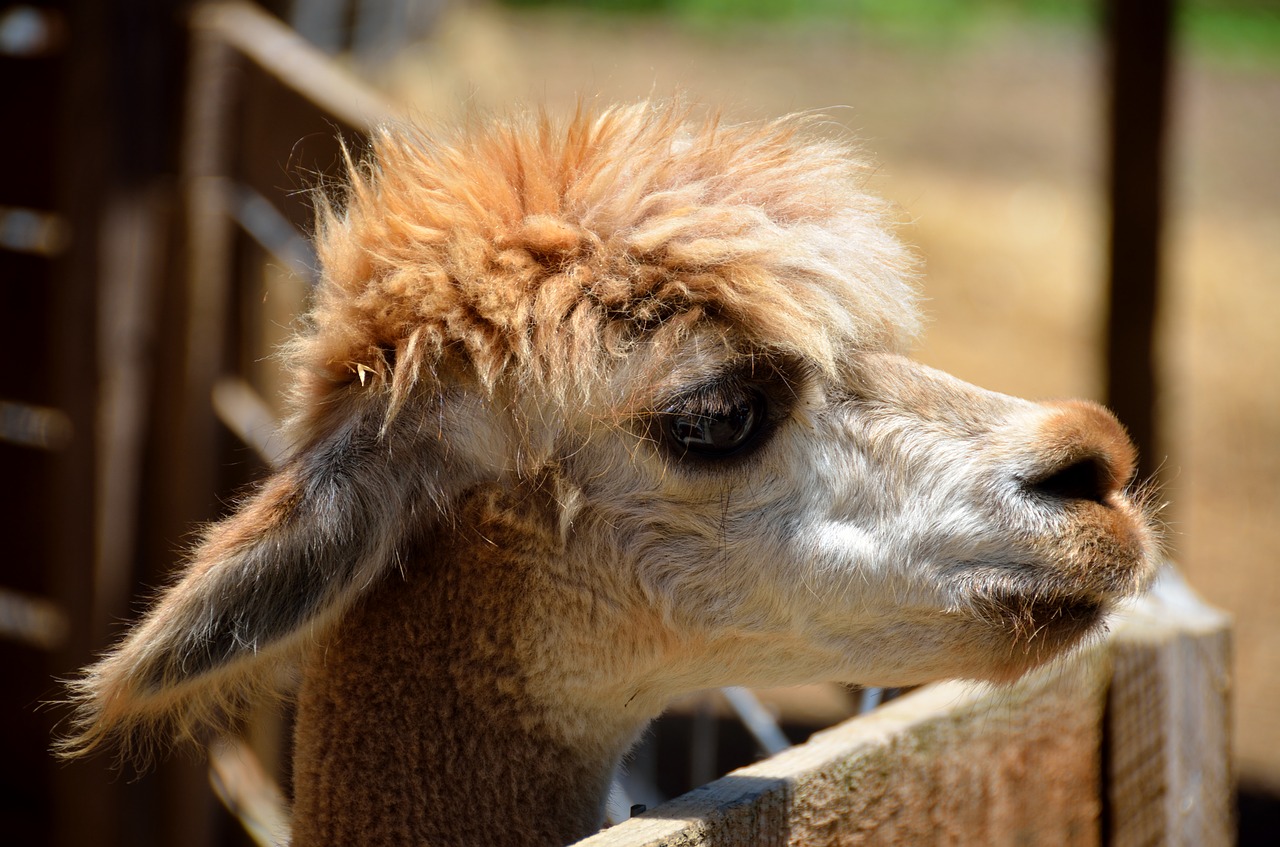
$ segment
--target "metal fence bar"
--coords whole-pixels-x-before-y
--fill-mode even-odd
[[[791,746],[791,742],[782,731],[773,715],[763,706],[758,698],[749,690],[741,687],[725,687],[721,692],[739,719],[751,734],[764,754],[773,755],[781,752]]]

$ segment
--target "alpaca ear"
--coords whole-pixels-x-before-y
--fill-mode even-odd
[[[423,435],[422,427],[407,423],[386,429],[385,418],[372,409],[363,417],[334,415],[343,422],[303,447],[231,516],[209,528],[180,580],[163,593],[156,605],[120,646],[72,683],[77,733],[63,748],[70,754],[88,751],[109,738],[130,745],[141,729],[190,735],[206,725],[226,722],[249,696],[278,684],[281,664],[324,624],[338,617],[365,588],[379,578],[394,560],[406,534],[430,526],[459,491],[477,481],[477,472],[456,456],[446,462],[443,441]]]

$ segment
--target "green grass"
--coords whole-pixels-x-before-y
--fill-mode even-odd
[[[926,44],[962,41],[1015,22],[1078,29],[1099,28],[1102,12],[1101,0],[504,0],[509,6],[578,8],[608,13],[667,17],[694,28],[718,30],[745,25],[823,25],[853,28],[873,35]],[[1181,0],[1178,5],[1178,43],[1196,56],[1231,64],[1280,67],[1280,0]]]
[[[1196,53],[1240,64],[1264,64],[1273,68],[1280,66],[1280,2],[1273,0],[1199,0],[1195,2],[1184,2],[1180,9],[1179,33],[1187,45]]]

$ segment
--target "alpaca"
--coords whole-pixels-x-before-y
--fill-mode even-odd
[[[401,125],[377,132],[368,161],[351,167],[343,204],[321,202],[317,238],[323,273],[307,328],[289,351],[295,375],[290,457],[232,516],[208,529],[181,577],[118,647],[73,683],[78,716],[71,755],[113,744],[143,756],[156,738],[193,737],[228,725],[250,700],[296,685],[293,844],[566,844],[598,829],[611,776],[645,725],[679,694],[726,685],[773,686],[825,681],[901,687],[949,677],[1008,681],[1098,632],[1114,602],[1141,590],[1154,572],[1157,539],[1141,502],[1129,492],[1134,448],[1112,415],[1090,402],[1035,403],[984,391],[904,357],[919,324],[910,255],[889,231],[886,205],[864,193],[865,165],[811,117],[740,126],[695,119],[681,106],[641,104],[556,120],[524,114],[445,136]]]

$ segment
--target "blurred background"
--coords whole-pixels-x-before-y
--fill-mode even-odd
[[[0,275],[0,534],[0,842],[29,845],[204,845],[249,843],[212,797],[202,757],[181,757],[142,777],[103,760],[59,765],[47,754],[60,694],[56,683],[108,644],[172,570],[196,523],[212,518],[271,461],[281,379],[271,352],[291,332],[313,276],[307,193],[337,171],[339,135],[356,145],[368,123],[398,110],[432,123],[530,102],[552,108],[679,94],[741,120],[815,109],[862,143],[877,163],[870,186],[899,205],[902,237],[920,252],[929,325],[917,356],[980,386],[1029,397],[1087,396],[1111,402],[1147,445],[1148,468],[1164,483],[1169,552],[1199,593],[1235,617],[1235,748],[1241,844],[1275,844],[1280,827],[1280,270],[1280,1],[1180,0],[1164,28],[1157,2],[1086,0],[362,0],[304,0],[210,6],[167,0],[0,1]],[[1161,225],[1158,253],[1113,256],[1112,199],[1127,189],[1158,200],[1119,219]],[[798,732],[857,707],[830,691],[766,698]],[[287,746],[287,718],[264,716],[255,742],[273,769]],[[1115,9],[1136,10],[1124,59],[1113,59]],[[1132,71],[1139,94],[1115,107],[1116,79]],[[1136,134],[1115,140],[1115,113],[1136,118]],[[680,746],[678,726],[654,742]],[[695,723],[719,706],[685,709]],[[263,10],[285,26],[260,26]]]

